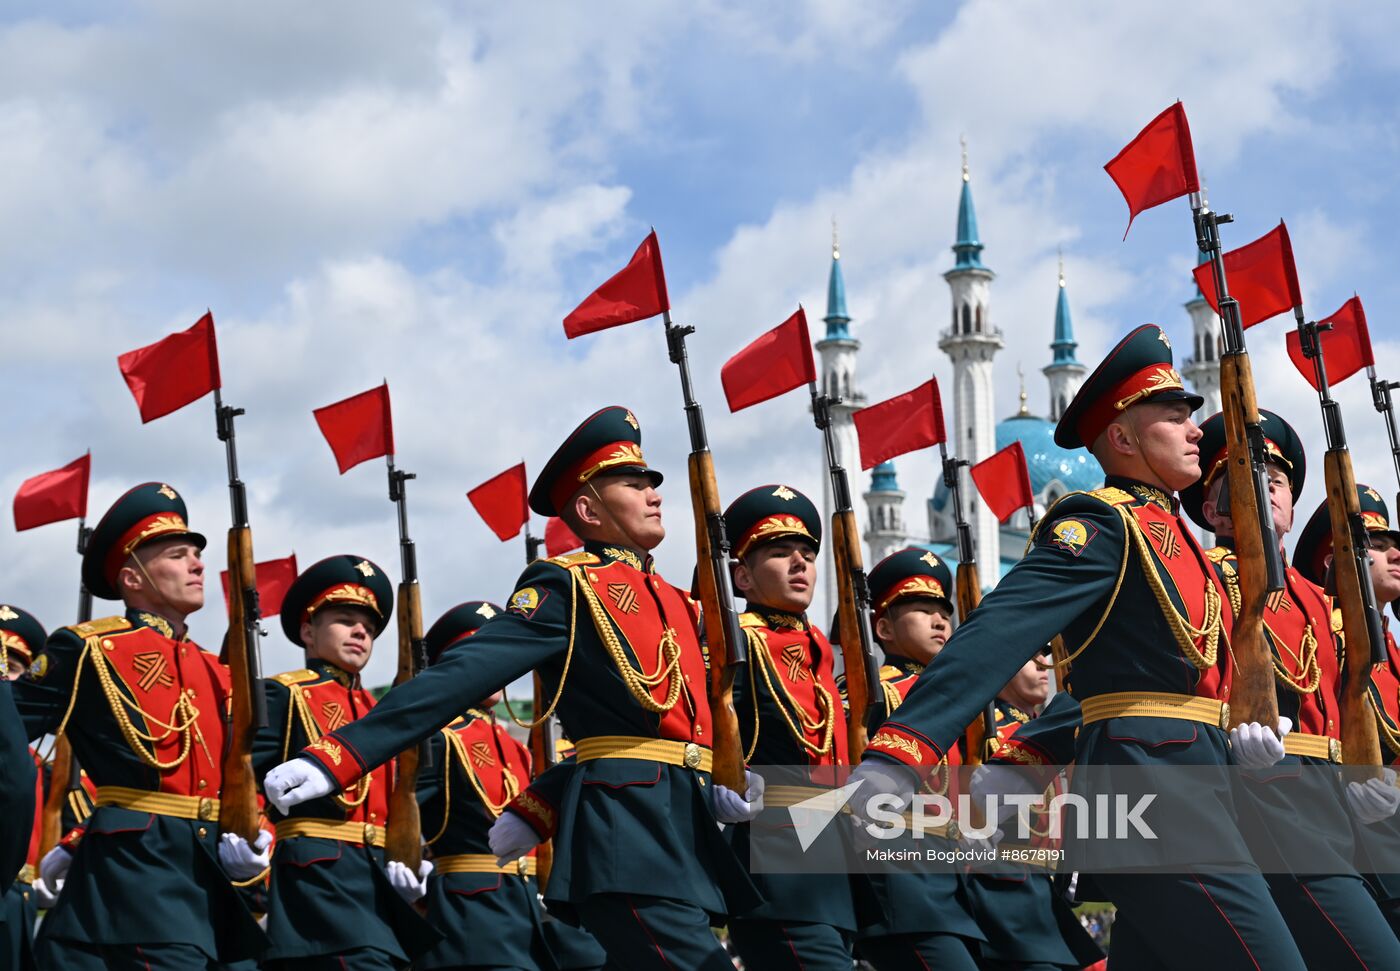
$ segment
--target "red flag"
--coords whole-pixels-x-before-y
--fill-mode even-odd
[[[367,460],[394,453],[394,448],[389,391],[386,380],[383,385],[314,411],[314,416],[323,434],[333,451],[341,474]]]
[[[1281,221],[1277,227],[1258,239],[1223,255],[1227,285],[1232,297],[1239,302],[1243,328],[1247,328],[1302,304],[1301,296],[1291,244],[1285,224]],[[1208,261],[1197,266],[1193,272],[1202,294],[1212,308],[1219,314],[1219,303],[1211,265]]]
[[[1138,213],[1200,189],[1189,126],[1182,104],[1178,101],[1156,117],[1121,151],[1104,167],[1123,195],[1130,211],[1129,228]]]
[[[279,614],[286,594],[298,574],[296,555],[292,555],[288,557],[254,564],[259,600],[259,618],[274,617]],[[227,569],[220,574],[226,606],[230,606],[229,574]]]
[[[21,531],[54,522],[86,516],[88,487],[90,476],[90,452],[61,468],[37,475],[22,483],[14,498],[13,508],[16,531]]]
[[[857,431],[862,469],[868,469],[888,459],[945,441],[946,437],[937,380],[931,379],[913,390],[856,412],[852,416]]]
[[[1320,323],[1332,325],[1331,330],[1319,331],[1319,342],[1330,386],[1337,384],[1364,368],[1374,366],[1374,359],[1364,311],[1359,296],[1353,296],[1335,312]],[[1295,366],[1314,388],[1318,390],[1314,362],[1303,354],[1300,335],[1296,329],[1287,334],[1287,351]]]
[[[970,466],[969,473],[979,493],[1000,522],[1005,523],[1019,508],[1033,509],[1034,502],[1027,464],[1022,446],[1019,441],[1014,441],[1009,445],[985,460]]]
[[[208,312],[188,329],[119,356],[117,364],[137,403],[143,424],[166,415],[221,387],[216,338],[212,313]]]
[[[503,542],[516,537],[529,518],[527,499],[526,468],[522,462],[484,482],[467,493],[467,497],[484,521]]]
[[[563,321],[566,336],[571,339],[581,335],[645,319],[670,310],[659,244],[653,229],[636,251],[627,265],[596,290],[572,311]]]
[[[799,306],[798,310],[784,322],[756,339],[726,362],[721,369],[721,380],[731,413],[764,401],[816,380],[816,369],[804,310]]]
[[[579,548],[585,544],[559,517],[550,517],[547,521],[545,529],[545,543],[546,555],[550,557],[558,556]]]

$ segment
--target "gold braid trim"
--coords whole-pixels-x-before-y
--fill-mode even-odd
[[[1368,691],[1366,696],[1368,705],[1372,708],[1377,723],[1380,736],[1392,753],[1400,756],[1400,732],[1390,726],[1388,720],[1377,705],[1372,692]]]
[[[1062,668],[1067,670],[1070,664],[1075,660],[1094,642],[1110,615],[1119,595],[1126,572],[1129,555],[1129,538],[1126,531],[1129,527],[1130,514],[1120,506],[1113,506],[1124,522],[1125,530],[1123,548],[1118,575],[1107,605],[1093,630],[1082,644],[1075,650],[1063,658],[1052,662],[1051,668],[1057,670]],[[1039,524],[1027,544],[1027,552],[1031,548],[1039,531]],[[1050,519],[1048,513],[1039,520],[1042,525]]]
[[[86,639],[85,654],[90,657],[115,720],[130,748],[145,764],[162,772],[182,765],[187,759],[191,750],[199,712],[185,692],[181,691],[167,722],[142,709],[134,700],[128,700],[120,691],[107,660],[100,649],[100,634]],[[181,746],[179,754],[171,761],[162,761],[155,756],[154,745],[176,734],[180,736]],[[139,715],[145,723],[165,730],[159,735],[147,733],[136,727],[129,712]]]
[[[1318,643],[1311,624],[1306,626],[1299,654],[1293,656],[1299,663],[1303,673],[1296,679],[1282,663],[1281,652],[1287,650],[1292,653],[1278,636],[1265,624],[1265,629],[1274,648],[1272,660],[1276,679],[1282,686],[1298,694],[1310,694],[1316,691],[1320,682],[1320,667],[1317,660]],[[1226,559],[1215,561],[1220,568],[1233,616],[1239,616],[1242,604],[1242,597],[1237,569]]]
[[[504,797],[501,803],[494,803],[488,796],[482,783],[471,762],[463,740],[457,732],[449,729],[444,731],[448,737],[450,750],[456,753],[470,782],[493,819],[499,817],[509,803],[519,794],[520,788],[518,780],[502,758]],[[446,825],[446,814],[444,820],[444,829]],[[448,768],[450,776],[450,758]]]
[[[288,690],[304,731],[308,738],[308,745],[314,745],[322,739],[323,732],[313,715],[300,684],[288,685]],[[356,795],[334,794],[332,798],[336,805],[348,812],[353,810],[363,804],[367,798],[372,781],[372,774],[366,773],[356,782]],[[287,724],[284,754],[290,742],[291,722],[290,717]]]
[[[1152,553],[1144,532],[1133,515],[1121,507],[1117,507],[1138,550],[1145,578],[1182,652],[1192,664],[1200,670],[1210,669],[1216,662],[1221,629],[1221,598],[1210,577],[1205,580],[1203,627],[1197,628],[1177,611],[1155,566]],[[1195,641],[1199,637],[1204,643],[1203,649],[1197,649]]]
[[[514,712],[506,692],[502,690],[502,696],[509,718],[518,726],[527,730],[531,730],[548,720],[555,710],[560,701],[570,668],[575,642],[575,624],[577,600],[577,586],[581,584],[581,579],[574,572],[581,567],[568,566],[567,570],[571,576],[568,643],[559,682],[553,697],[543,713],[538,713],[534,720],[528,722],[519,718]],[[577,556],[590,554],[570,554]],[[562,557],[555,559],[566,559]]]
[[[892,713],[901,706],[904,699],[897,687],[887,681],[881,681],[881,685],[884,695],[887,708],[887,712]]]
[[[834,738],[833,700],[829,692],[814,679],[813,686],[818,706],[824,713],[820,719],[811,719],[805,710],[792,696],[778,674],[767,646],[767,637],[761,629],[745,628],[752,649],[750,655],[758,657],[760,669],[774,703],[793,737],[808,752],[821,756],[831,752]],[[754,690],[755,728],[753,744],[745,757],[746,762],[753,756],[758,741],[758,696]],[[804,734],[808,731],[821,735],[822,741],[819,746],[807,741]],[[751,686],[755,682],[750,671]],[[795,722],[792,711],[797,717]]]
[[[666,628],[658,645],[658,668],[653,674],[646,674],[631,665],[611,621],[596,592],[578,575],[574,575],[575,586],[582,590],[598,634],[619,672],[629,692],[643,708],[655,713],[669,712],[679,700],[682,684],[679,668],[681,649],[674,628]],[[651,695],[650,688],[668,681],[667,700],[658,703]]]

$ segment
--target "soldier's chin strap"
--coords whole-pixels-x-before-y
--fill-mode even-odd
[[[164,602],[165,606],[169,608],[175,613],[179,613],[160,589],[146,569],[144,563],[134,550],[131,557],[138,569],[157,598]],[[185,622],[182,618],[178,623],[183,628],[188,628]],[[166,617],[165,621],[170,622],[170,618]]]
[[[590,479],[586,484],[588,489],[597,500],[602,510],[606,512],[611,524],[624,538],[628,547],[643,553],[648,553],[635,539],[630,532],[613,513],[606,502],[598,492]]]
[[[1148,457],[1148,453],[1142,446],[1139,439],[1135,420],[1131,419],[1122,421],[1121,425],[1126,432],[1131,431],[1131,443],[1137,450],[1143,462],[1156,480],[1156,484],[1165,491],[1172,493],[1176,491],[1166,486],[1166,481],[1157,470]]]

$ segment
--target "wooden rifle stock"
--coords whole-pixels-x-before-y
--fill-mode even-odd
[[[548,718],[541,717],[545,702],[543,686],[540,676],[537,672],[533,676],[533,724],[529,731],[528,744],[531,757],[532,778],[536,778],[554,765],[553,739]],[[552,840],[545,840],[536,847],[537,882],[542,891],[547,885],[552,866]]]
[[[50,769],[49,781],[42,810],[38,859],[42,858],[57,845],[62,836],[62,811],[66,800],[73,761],[71,746],[66,735],[59,735],[55,742]]]
[[[743,657],[742,634],[732,602],[726,604],[723,591],[727,589],[727,575],[719,572],[728,569],[727,557],[715,548],[711,524],[723,521],[711,452],[691,452],[688,463],[689,479],[696,527],[698,590],[704,619],[709,665],[708,695],[712,718],[713,744],[713,781],[741,794],[746,791],[742,743],[733,698],[736,658]]]
[[[422,860],[421,824],[417,793],[417,779],[421,747],[414,745],[397,756],[389,800],[385,840],[386,859],[404,864],[416,875]],[[416,581],[399,583],[397,594],[398,624],[398,665],[393,686],[399,686],[413,679],[416,673],[419,648],[423,640],[420,586]]]
[[[989,749],[989,743],[995,742],[996,735],[994,714],[990,718],[988,713],[994,711],[994,701],[967,727],[964,733],[965,765],[974,766],[982,764]],[[972,612],[981,602],[981,589],[979,572],[975,561],[959,563],[955,576],[955,595],[959,624],[965,623]]]
[[[874,694],[880,687],[866,618],[863,614],[866,608],[857,589],[857,577],[864,575],[857,525],[853,510],[834,512],[832,522],[833,561],[835,566],[838,593],[837,620],[846,681],[848,757],[851,765],[858,764],[868,743],[868,716]]]
[[[1363,577],[1362,572],[1370,570],[1366,537],[1349,452],[1344,449],[1328,450],[1324,457],[1328,507],[1333,537],[1332,573],[1336,584],[1337,604],[1341,613],[1346,646],[1340,709],[1340,729],[1344,764],[1356,766],[1378,766],[1382,764],[1379,736],[1368,695],[1377,632],[1371,630],[1370,616],[1374,615],[1374,605],[1368,610],[1365,590],[1369,576]],[[1379,643],[1384,651],[1384,635],[1380,632]]]
[[[252,749],[258,726],[257,712],[262,692],[256,656],[256,627],[259,621],[251,528],[235,525],[228,533],[228,554],[230,611],[226,647],[231,689],[227,740],[222,762],[219,820],[221,831],[234,833],[252,844],[259,834],[260,814],[257,797],[257,783],[252,764]]]

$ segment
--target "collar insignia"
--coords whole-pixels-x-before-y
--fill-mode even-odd
[[[18,619],[19,615],[8,605],[0,605],[0,620],[9,621]]]
[[[367,560],[362,560],[360,563],[356,564],[354,568],[364,576],[369,577],[374,575],[374,569]]]
[[[172,626],[163,617],[146,612],[141,612],[138,616],[141,621],[147,625],[157,630],[168,638],[174,639],[174,634]]]
[[[614,547],[606,547],[603,551],[605,554],[615,560],[619,560],[640,571],[643,569],[643,563],[641,558],[636,552],[626,549]]]
[[[796,493],[785,485],[780,485],[772,494],[772,495],[785,501],[790,501],[796,498]]]
[[[178,500],[178,496],[174,490],[167,484],[162,484],[156,492],[161,495],[172,501]]]

